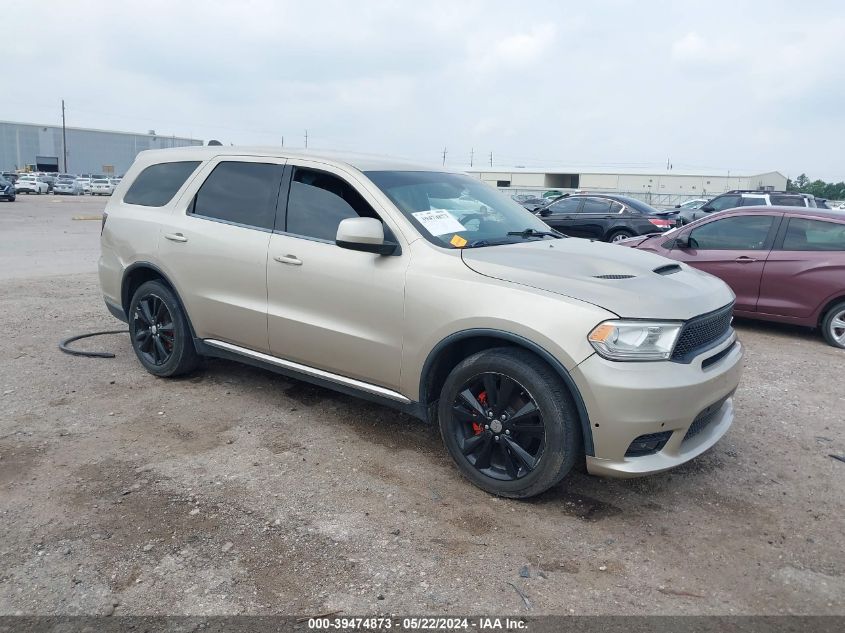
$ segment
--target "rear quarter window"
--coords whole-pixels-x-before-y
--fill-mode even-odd
[[[132,184],[123,199],[124,203],[152,207],[161,207],[169,203],[172,198],[198,166],[201,161],[182,161],[176,162],[161,163],[147,167],[141,172]]]

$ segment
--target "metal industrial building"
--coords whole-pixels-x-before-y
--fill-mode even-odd
[[[38,157],[57,160],[58,170],[78,174],[89,173],[124,174],[140,151],[146,150],[196,145],[204,145],[201,140],[180,137],[157,135],[153,130],[146,134],[70,127],[66,127],[67,165],[65,170],[61,126],[0,121],[0,170],[11,171],[38,164]]]
[[[533,190],[546,189],[568,189],[636,194],[640,196],[672,196],[684,198],[707,197],[733,189],[754,189],[785,190],[788,178],[776,171],[761,173],[735,172],[693,172],[686,170],[634,170],[560,169],[512,168],[508,169],[469,170],[487,183],[498,188]]]

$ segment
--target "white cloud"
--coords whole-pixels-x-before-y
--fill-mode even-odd
[[[830,140],[845,136],[845,39],[845,7],[834,0],[820,0],[797,10],[786,0],[739,3],[722,0],[654,5],[620,0],[575,4],[538,0],[514,4],[505,0],[423,1],[371,0],[362,4],[342,1],[162,2],[104,4],[93,1],[74,5],[73,16],[86,16],[77,28],[68,28],[67,11],[41,11],[35,21],[19,21],[0,38],[0,56],[8,69],[24,66],[46,51],[61,51],[50,64],[39,64],[40,81],[18,83],[0,98],[0,119],[53,123],[59,121],[59,101],[66,98],[71,125],[194,135],[237,143],[301,143],[306,127],[315,146],[349,148],[437,161],[445,144],[455,164],[468,163],[470,149],[520,164],[578,164],[663,163],[671,155],[674,164],[770,169],[842,180],[844,165]]]

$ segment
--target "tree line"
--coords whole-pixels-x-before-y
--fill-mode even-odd
[[[845,200],[845,182],[841,181],[837,183],[830,183],[820,180],[811,181],[807,175],[803,173],[793,181],[790,179],[787,180],[787,190],[810,194],[816,197],[832,200]]]

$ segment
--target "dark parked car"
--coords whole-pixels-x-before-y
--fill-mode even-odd
[[[833,210],[789,207],[753,207],[726,211],[663,235],[625,241],[622,245],[650,251],[686,263],[717,276],[730,285],[736,296],[734,313],[739,316],[821,328],[827,343],[845,349],[845,216]]]
[[[9,180],[2,176],[0,176],[0,198],[9,201],[15,201],[16,197],[16,190],[14,184]]]
[[[45,174],[40,177],[43,181],[47,183],[48,189],[47,193],[53,193],[55,184],[57,179],[54,174]]]
[[[587,238],[609,242],[615,242],[635,236],[658,232],[665,232],[676,225],[677,211],[673,209],[668,211],[659,211],[640,201],[629,197],[605,194],[578,194],[560,197],[548,205],[535,211],[550,226],[569,236]]]

